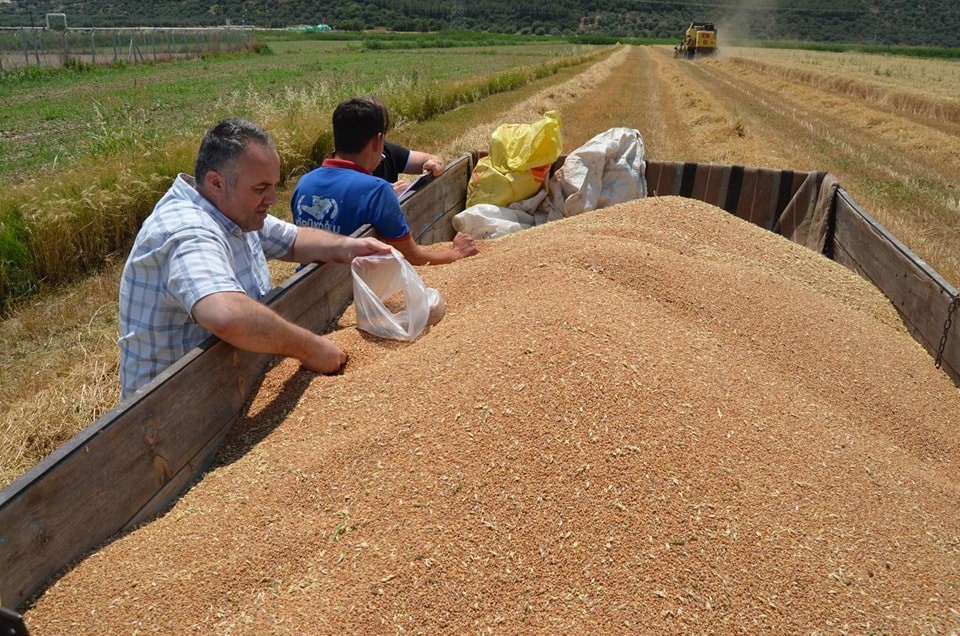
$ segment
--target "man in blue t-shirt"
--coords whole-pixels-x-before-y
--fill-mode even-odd
[[[371,174],[383,157],[384,139],[390,123],[387,107],[375,97],[349,99],[338,105],[333,114],[333,125],[335,156],[325,160],[321,166],[300,178],[291,200],[291,209],[294,221],[298,226],[319,228],[348,236],[365,224],[373,225],[379,238],[396,248],[413,265],[448,263],[478,253],[473,238],[466,233],[457,233],[450,248],[431,249],[422,247],[415,242],[403,211],[390,183]]]

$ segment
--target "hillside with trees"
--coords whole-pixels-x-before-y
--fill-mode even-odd
[[[334,3],[320,3],[309,0],[161,0],[147,3],[134,0],[0,0],[0,26],[42,26],[47,13],[65,13],[69,27],[162,26],[208,26],[228,24],[248,24],[263,28],[280,28],[296,25],[328,24],[336,30],[358,31],[369,29],[412,31],[462,30],[543,35],[572,35],[675,39],[691,20],[714,21],[722,37],[758,40],[788,40],[833,43],[960,47],[960,4],[955,0],[821,0],[713,0],[709,2],[667,2],[638,0],[530,0],[521,3],[501,0],[348,0]]]

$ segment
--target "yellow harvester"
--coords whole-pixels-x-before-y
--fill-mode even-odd
[[[683,41],[675,47],[675,56],[690,59],[702,56],[711,56],[717,54],[717,32],[713,23],[705,22],[692,22],[686,31]]]

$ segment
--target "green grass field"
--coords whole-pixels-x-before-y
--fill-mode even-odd
[[[266,42],[260,52],[146,65],[80,66],[56,72],[25,72],[0,76],[0,99],[4,104],[0,117],[4,135],[0,147],[0,174],[8,183],[37,178],[48,178],[64,168],[93,159],[107,157],[117,149],[181,135],[193,136],[221,117],[235,115],[255,117],[264,103],[279,108],[297,108],[312,98],[315,106],[324,107],[351,94],[403,87],[411,90],[461,78],[486,76],[523,66],[541,64],[586,49],[582,46],[558,42],[509,46],[483,46],[424,49],[420,48],[374,49],[352,40],[282,39]]]
[[[0,85],[0,96],[8,106],[0,117],[4,135],[0,173],[10,185],[0,196],[0,311],[9,311],[19,300],[70,282],[126,248],[157,197],[178,172],[191,172],[196,146],[204,130],[223,117],[240,116],[256,120],[272,132],[279,146],[285,178],[313,168],[331,149],[329,116],[337,102],[356,94],[377,93],[389,104],[397,126],[429,119],[452,108],[520,85],[586,59],[602,47],[551,41],[532,43],[518,37],[513,45],[486,45],[482,39],[457,38],[455,47],[418,48],[416,39],[404,38],[403,45],[392,48],[389,40],[335,40],[282,38],[258,44],[250,53],[157,64],[96,67],[78,64],[56,72],[34,71],[4,75]],[[434,40],[418,41],[428,47]]]

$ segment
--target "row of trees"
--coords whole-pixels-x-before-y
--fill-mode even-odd
[[[70,26],[207,26],[229,24],[252,24],[262,28],[280,28],[293,25],[326,23],[338,30],[380,29],[424,32],[450,29],[543,35],[593,35],[638,38],[678,39],[685,25],[694,19],[715,22],[723,35],[741,38],[891,45],[960,47],[957,0],[929,0],[920,4],[914,0],[761,0],[745,4],[740,0],[713,0],[709,2],[664,2],[653,0],[528,0],[521,2],[498,0],[348,0],[321,4],[311,0],[166,0],[145,3],[138,0],[114,0],[111,4],[88,0],[14,0],[0,3],[0,26],[41,26],[48,12],[66,13]]]

